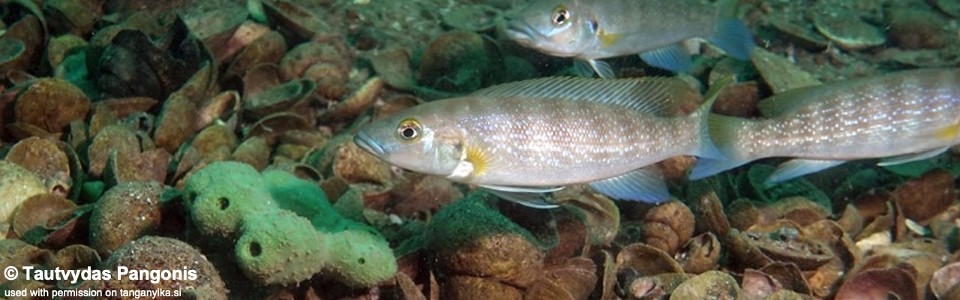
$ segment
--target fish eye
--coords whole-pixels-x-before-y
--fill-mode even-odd
[[[405,140],[414,140],[419,138],[421,130],[421,125],[416,119],[412,119],[408,118],[401,121],[397,129],[397,132],[400,137]]]
[[[554,25],[563,25],[569,20],[570,14],[569,10],[563,5],[558,5],[554,10],[552,18]]]

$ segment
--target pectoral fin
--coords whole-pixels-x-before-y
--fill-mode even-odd
[[[887,158],[878,163],[878,166],[884,167],[885,166],[889,166],[901,164],[921,160],[931,158],[940,154],[948,150],[951,147],[943,147],[928,151]]]
[[[595,73],[601,78],[611,79],[616,78],[615,73],[610,65],[603,61],[595,59],[587,60],[575,59],[573,67],[573,72],[576,76],[581,77],[593,78]]]
[[[658,203],[669,200],[670,195],[662,175],[659,170],[655,166],[651,166],[632,171],[620,176],[593,182],[589,184],[593,189],[600,193],[615,199],[646,202],[651,203]]]
[[[677,73],[689,73],[693,67],[693,63],[690,56],[679,43],[666,47],[646,52],[640,54],[640,57],[643,61],[652,66],[664,69]]]
[[[592,66],[588,61],[579,59],[574,59],[572,69],[571,71],[574,76],[579,77],[589,78],[593,78],[595,72]]]
[[[764,183],[769,185],[788,180],[808,174],[816,172],[842,164],[847,161],[841,160],[825,160],[803,159],[794,159],[779,165],[776,169]]]

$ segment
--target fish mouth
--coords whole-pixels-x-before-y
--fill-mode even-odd
[[[384,149],[379,145],[364,131],[360,131],[354,138],[354,143],[363,149],[372,153],[378,156],[382,157],[385,153]]]

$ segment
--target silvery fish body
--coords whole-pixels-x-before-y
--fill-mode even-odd
[[[600,80],[581,78],[548,78],[506,84],[480,91],[468,96],[425,103],[362,127],[355,139],[357,144],[392,164],[418,172],[445,177],[455,181],[506,191],[547,191],[554,187],[580,183],[593,183],[594,188],[615,198],[656,202],[666,200],[666,189],[656,176],[641,168],[670,157],[681,155],[701,155],[713,146],[703,144],[704,109],[684,116],[669,117],[668,112],[680,99],[696,93],[677,80],[663,78],[649,79]],[[650,185],[659,185],[656,192],[651,192]]]
[[[509,21],[505,30],[507,36],[520,44],[553,56],[578,58],[587,61],[598,69],[598,59],[642,53],[641,57],[652,65],[674,71],[688,71],[692,65],[689,56],[679,43],[692,38],[707,38],[738,59],[747,59],[753,44],[749,30],[738,20],[720,18],[717,7],[701,1],[695,0],[539,0],[532,3]],[[605,70],[597,69],[604,78]],[[605,64],[599,68],[609,68]]]
[[[960,69],[921,69],[845,81],[787,91],[760,102],[759,108],[769,118],[762,120],[750,120],[711,115],[709,123],[711,136],[718,147],[727,157],[727,161],[708,161],[694,169],[692,177],[699,178],[757,159],[769,157],[800,157],[781,166],[771,178],[771,182],[781,181],[836,165],[848,160],[875,158],[890,158],[881,165],[890,165],[930,157],[960,143]]]

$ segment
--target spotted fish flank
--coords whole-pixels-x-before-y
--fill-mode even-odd
[[[607,80],[580,78],[545,78],[506,84],[482,90],[468,96],[425,103],[362,127],[355,139],[356,144],[394,165],[415,171],[504,192],[519,193],[549,192],[566,185],[589,183],[600,192],[621,199],[655,202],[666,200],[669,196],[660,176],[644,167],[670,157],[681,155],[719,156],[708,140],[704,123],[709,101],[697,112],[683,116],[672,116],[676,106],[694,92],[677,78],[654,78]],[[707,97],[715,100],[716,88]]]
[[[759,107],[767,119],[761,120],[749,120],[723,116],[711,116],[709,120],[710,134],[719,149],[728,158],[719,160],[701,160],[690,176],[699,179],[758,159],[769,157],[792,157],[796,159],[781,165],[768,181],[774,183],[838,165],[849,160],[873,158],[886,158],[880,165],[892,165],[932,157],[960,143],[960,69],[922,69],[898,72],[880,76],[850,80],[787,91],[760,102]]]

